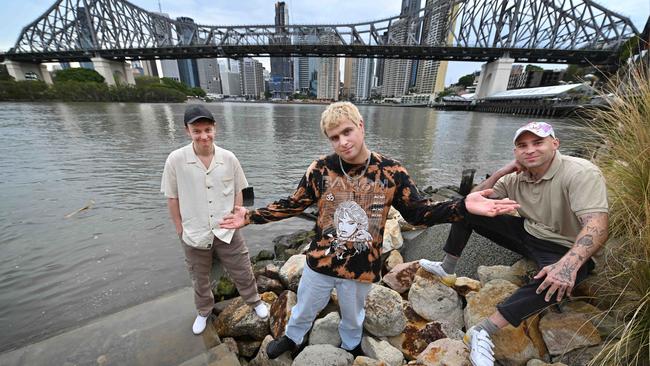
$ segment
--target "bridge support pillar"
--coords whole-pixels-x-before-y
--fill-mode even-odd
[[[134,85],[135,81],[131,66],[125,62],[114,61],[105,59],[100,57],[91,58],[95,70],[105,79],[105,83],[110,86],[114,86],[118,84],[125,84]]]
[[[52,79],[50,74],[47,69],[46,65],[38,63],[30,63],[7,60],[4,63],[7,68],[8,73],[17,81],[29,80],[33,80],[37,79],[43,81],[48,84],[53,84]]]
[[[510,75],[514,59],[508,58],[500,58],[496,60],[482,65],[476,92],[476,98],[481,99],[499,92],[507,90]]]

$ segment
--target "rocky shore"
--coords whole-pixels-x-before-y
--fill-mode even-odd
[[[468,350],[462,340],[464,331],[492,313],[497,305],[537,272],[534,263],[517,257],[474,234],[469,247],[473,247],[459,271],[459,277],[440,278],[421,269],[416,259],[418,254],[436,257],[443,256],[440,247],[448,230],[443,226],[417,232],[400,218],[398,211],[391,211],[384,238],[384,264],[382,281],[373,285],[366,301],[366,315],[362,345],[365,356],[356,358],[341,348],[338,327],[340,320],[336,290],[331,295],[330,302],[319,315],[307,336],[304,347],[294,357],[288,352],[270,361],[265,351],[268,341],[281,336],[297,299],[296,292],[305,262],[304,252],[315,233],[308,231],[301,231],[274,239],[274,251],[262,251],[252,260],[259,291],[271,314],[268,320],[259,319],[237,294],[234,287],[224,276],[214,286],[215,295],[223,300],[216,304],[212,321],[221,343],[210,351],[208,357],[201,360],[201,364],[220,365],[280,366],[323,365],[470,365]],[[584,366],[601,348],[601,344],[611,333],[616,322],[589,302],[591,280],[574,290],[574,295],[581,297],[557,306],[550,306],[539,315],[530,318],[516,328],[508,326],[493,336],[497,364],[534,366],[551,365]],[[185,366],[198,364],[188,360]],[[476,266],[487,261],[489,265]]]

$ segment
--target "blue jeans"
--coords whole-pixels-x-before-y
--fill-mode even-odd
[[[305,335],[311,327],[313,322],[318,314],[328,303],[332,289],[336,287],[341,317],[339,331],[342,341],[342,349],[353,350],[361,341],[365,316],[364,306],[366,297],[371,288],[371,284],[348,279],[344,279],[325,275],[315,272],[306,263],[301,278],[298,288],[296,305],[292,309],[291,315],[284,334],[297,344],[302,344]]]

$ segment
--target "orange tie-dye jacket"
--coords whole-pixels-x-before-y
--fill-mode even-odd
[[[310,165],[294,193],[290,196],[248,213],[247,223],[261,224],[283,219],[297,215],[313,204],[318,204],[318,216],[315,229],[316,235],[307,252],[307,264],[315,271],[326,275],[365,282],[375,282],[380,280],[382,243],[384,227],[391,204],[401,213],[405,220],[414,225],[428,225],[459,221],[465,216],[466,209],[463,200],[436,202],[423,198],[405,168],[398,162],[373,151],[368,168],[363,177],[357,177],[363,170],[366,164],[356,165],[344,164],[344,168],[352,179],[346,178],[341,169],[338,156],[334,154],[318,159]]]

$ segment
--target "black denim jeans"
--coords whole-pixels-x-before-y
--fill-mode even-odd
[[[467,243],[472,232],[476,232],[503,247],[520,254],[535,261],[539,270],[548,265],[555,263],[567,253],[568,248],[550,241],[539,239],[529,234],[524,228],[524,218],[505,215],[498,216],[494,218],[474,215],[468,213],[464,221],[452,224],[450,232],[444,247],[444,251],[455,256],[460,256]],[[536,290],[543,281],[543,278],[537,280],[533,279],[496,307],[502,316],[512,325],[516,327],[526,318],[557,302],[555,295],[549,302],[544,301],[545,292],[537,295]],[[583,281],[594,268],[594,263],[590,258],[578,271],[575,285]]]

